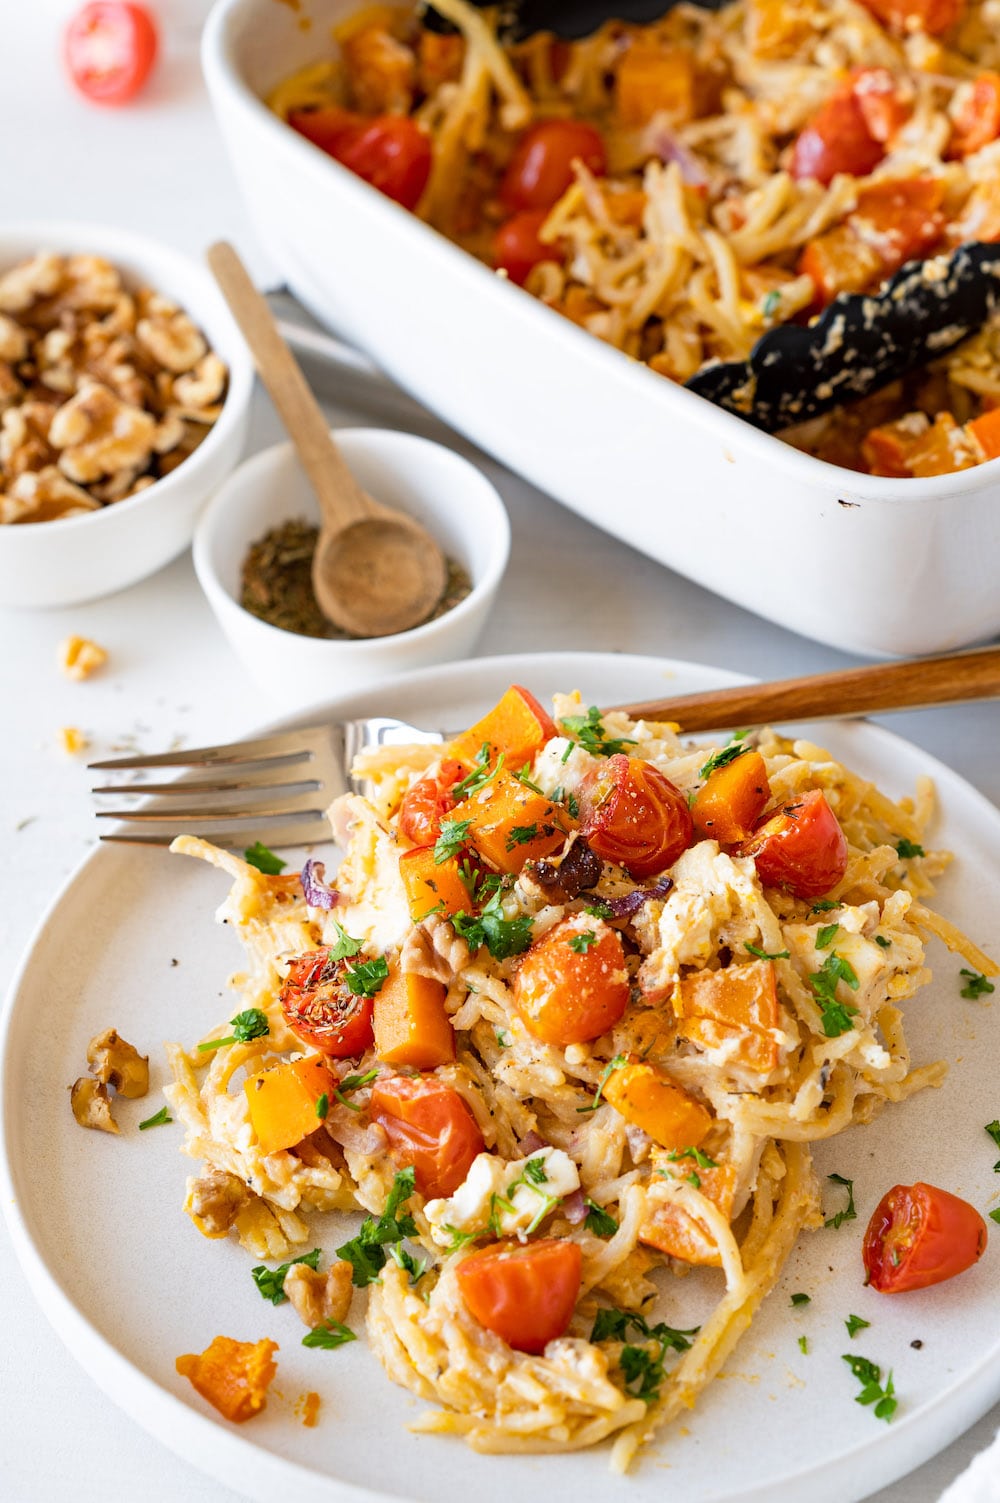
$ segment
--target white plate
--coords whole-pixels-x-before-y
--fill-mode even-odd
[[[409,1435],[402,1427],[425,1406],[387,1380],[363,1340],[334,1352],[305,1350],[294,1312],[262,1302],[248,1274],[253,1260],[233,1242],[205,1242],[180,1210],[189,1162],[178,1154],[179,1125],[138,1133],[136,1124],[160,1107],[164,1039],[192,1040],[230,1011],[223,981],[241,960],[234,937],[212,922],[226,879],[198,863],[129,847],[105,847],[90,855],[52,905],[12,986],[3,1039],[4,1153],[0,1185],[15,1247],[44,1311],[77,1359],[127,1414],[188,1460],[254,1500],[330,1500],[386,1495],[436,1503],[601,1496],[652,1503],[665,1489],[686,1502],[848,1503],[895,1479],[946,1445],[1000,1397],[1000,1354],[995,1295],[1000,1233],[978,1267],[939,1289],[887,1299],[861,1287],[860,1236],[876,1200],[892,1183],[928,1179],[986,1207],[998,1188],[983,1124],[998,1115],[999,1012],[959,998],[959,959],[934,947],[935,982],[911,1006],[907,1030],[917,1062],[943,1057],[952,1065],[947,1082],[817,1150],[818,1168],[855,1178],[859,1220],[801,1238],[780,1286],[686,1424],[668,1430],[627,1481],[608,1475],[606,1452],[537,1458],[477,1457],[458,1441]],[[717,669],[632,657],[545,654],[480,660],[422,672],[323,709],[328,714],[388,713],[429,725],[466,724],[517,680],[541,695],[579,686],[587,702],[623,701],[737,680]],[[939,906],[986,948],[1000,949],[1000,813],[954,774],[901,740],[865,725],[827,726],[822,739],[844,760],[898,795],[929,769],[937,782],[944,810],[934,843],[951,846],[959,859],[939,889]],[[201,1350],[219,1332],[248,1341],[269,1335],[281,1344],[276,1392],[265,1413],[240,1430],[223,1422],[173,1370],[176,1354]],[[66,1087],[85,1070],[86,1041],[109,1025],[151,1054],[154,1090],[144,1101],[118,1103],[121,1139],[79,1131],[69,1111]],[[890,1426],[853,1402],[858,1386],[840,1357],[851,1350],[893,1369],[901,1407]],[[720,1276],[708,1270],[670,1286],[670,1323],[694,1325]],[[294,1416],[295,1399],[312,1388],[324,1398],[318,1427],[309,1431]],[[321,1217],[314,1241],[332,1254],[347,1222]],[[853,1312],[872,1322],[852,1343],[842,1323]],[[788,1296],[799,1289],[812,1295],[810,1305],[793,1311]],[[362,1330],[360,1296],[351,1323]]]

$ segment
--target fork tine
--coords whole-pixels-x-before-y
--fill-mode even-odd
[[[311,727],[299,731],[258,738],[248,741],[197,748],[180,749],[158,754],[130,756],[88,763],[89,770],[122,770],[157,767],[223,766],[274,760],[299,761],[315,756],[316,749],[312,739],[320,728]]]
[[[123,820],[139,824],[160,824],[189,825],[193,822],[219,822],[249,820],[258,821],[280,819],[288,815],[307,814],[323,816],[324,800],[314,789],[271,805],[267,801],[220,804],[208,809],[201,807],[140,808],[131,810],[96,810],[96,818]]]
[[[120,796],[179,795],[190,796],[208,794],[249,792],[282,789],[292,793],[318,789],[322,786],[318,778],[304,777],[293,769],[265,767],[242,778],[234,776],[204,780],[194,777],[173,782],[159,783],[111,784],[93,787],[90,792],[95,795],[116,794]]]
[[[324,818],[313,817],[281,824],[239,824],[220,829],[203,829],[197,821],[187,826],[153,832],[125,829],[100,836],[101,843],[111,843],[167,847],[178,834],[196,834],[219,846],[241,851],[259,841],[273,849],[331,844],[332,832],[328,821]]]

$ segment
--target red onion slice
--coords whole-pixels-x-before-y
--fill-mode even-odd
[[[668,130],[658,125],[648,136],[648,148],[651,154],[658,156],[665,164],[676,163],[686,184],[694,188],[704,188],[708,186],[708,176],[701,162],[688,147],[681,142]]]
[[[612,917],[618,919],[629,919],[635,916],[648,901],[666,896],[672,888],[673,884],[671,877],[663,877],[650,887],[635,889],[629,893],[617,898],[601,900],[610,911]]]
[[[563,1199],[561,1211],[566,1220],[572,1225],[579,1225],[585,1220],[588,1213],[588,1209],[583,1194],[582,1190],[578,1189]]]
[[[300,874],[300,882],[305,899],[310,906],[325,910],[332,909],[339,900],[339,892],[325,883],[325,864],[310,858],[303,863]]]

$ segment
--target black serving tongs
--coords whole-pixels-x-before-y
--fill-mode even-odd
[[[478,8],[490,8],[499,11],[499,32],[505,41],[518,41],[539,32],[551,32],[567,41],[593,34],[607,20],[618,20],[635,24],[645,24],[659,19],[673,8],[679,0],[500,0],[470,0]],[[433,27],[450,28],[428,4],[425,21]],[[702,8],[713,10],[721,8],[732,0],[695,0]]]

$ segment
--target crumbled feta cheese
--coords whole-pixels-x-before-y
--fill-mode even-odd
[[[483,1152],[473,1162],[465,1180],[450,1198],[431,1200],[425,1207],[433,1240],[440,1246],[449,1247],[456,1238],[490,1230],[504,1237],[526,1232],[565,1197],[578,1189],[580,1182],[576,1165],[563,1150],[547,1146],[522,1160],[511,1161]]]

